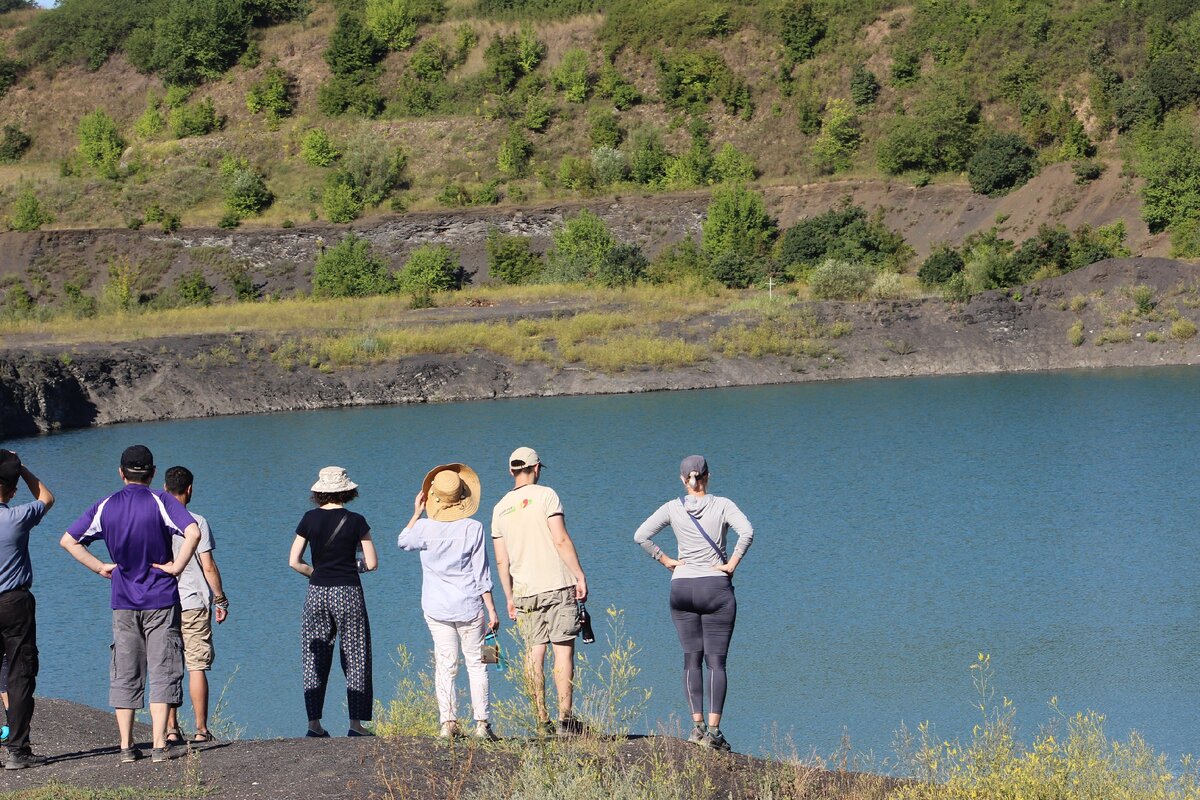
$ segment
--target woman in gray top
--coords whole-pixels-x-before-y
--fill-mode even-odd
[[[633,539],[653,558],[671,571],[670,609],[684,653],[684,682],[694,726],[688,740],[704,747],[731,750],[719,728],[726,692],[726,658],[735,623],[737,607],[731,577],[752,543],[753,529],[748,519],[730,499],[707,494],[709,472],[704,457],[693,454],[681,462],[680,477],[687,490],[686,496],[666,502],[639,527]],[[669,556],[650,540],[668,525],[673,529],[678,547],[678,559]],[[726,533],[731,526],[738,536],[732,557],[726,557]],[[707,727],[704,713],[705,697],[702,662],[709,670]]]

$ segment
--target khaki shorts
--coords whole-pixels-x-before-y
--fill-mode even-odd
[[[184,652],[184,660],[188,671],[206,671],[211,668],[215,654],[213,642],[211,612],[210,608],[206,608],[183,610],[181,615]]]
[[[580,630],[574,586],[514,599],[514,604],[519,611],[518,622],[526,645],[560,644],[573,641]]]

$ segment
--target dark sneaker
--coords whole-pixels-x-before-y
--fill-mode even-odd
[[[15,751],[9,750],[5,762],[4,766],[6,770],[17,770],[32,767],[42,766],[47,762],[47,758],[39,755],[35,755],[30,751]]]
[[[561,718],[558,725],[558,735],[566,737],[579,736],[585,734],[585,727],[581,721],[572,716]]]
[[[558,732],[558,728],[554,722],[549,719],[538,721],[537,734],[540,737],[554,737]]]
[[[144,757],[141,751],[136,746],[125,749],[121,749],[120,754],[120,763],[132,763]]]
[[[162,748],[153,748],[151,756],[152,763],[159,763],[167,761],[169,758],[169,752],[168,748],[164,747]]]
[[[687,741],[692,744],[701,745],[706,735],[707,731],[706,727],[698,725],[695,725],[688,737]]]
[[[703,739],[699,742],[700,746],[727,752],[731,751],[731,747],[721,732],[710,729],[704,733]]]
[[[376,735],[374,733],[368,730],[359,731],[354,729],[349,729],[347,735],[349,737],[373,737]]]

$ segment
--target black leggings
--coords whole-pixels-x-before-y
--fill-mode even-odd
[[[704,686],[702,662],[708,666],[710,687],[708,707],[711,714],[722,714],[727,689],[726,658],[736,619],[737,606],[732,583],[727,576],[696,577],[671,580],[670,608],[684,654],[684,683],[691,714],[704,714]]]

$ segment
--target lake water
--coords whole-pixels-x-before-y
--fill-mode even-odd
[[[1156,746],[1174,754],[1193,751],[1200,740],[1196,698],[1200,661],[1197,500],[1200,484],[1200,370],[1194,368],[850,382],[606,397],[540,399],[327,411],[119,426],[9,442],[58,495],[58,504],[33,537],[42,667],[38,692],[104,707],[107,698],[108,584],[80,567],[56,545],[63,529],[95,500],[118,487],[116,460],[126,444],[148,443],[161,469],[182,462],[198,475],[194,507],[213,523],[232,616],[218,631],[214,692],[239,668],[228,688],[229,715],[251,736],[294,735],[304,730],[297,634],[306,581],[286,567],[288,548],[319,466],[345,465],[363,493],[353,506],[370,520],[381,550],[381,568],[364,579],[374,638],[377,698],[387,700],[398,673],[390,657],[399,642],[424,655],[430,640],[419,609],[419,559],[393,547],[422,476],[434,464],[462,459],[483,478],[485,524],[493,502],[510,487],[504,460],[517,444],[535,445],[547,464],[543,480],[559,492],[589,579],[594,616],[609,603],[624,608],[629,632],[641,644],[642,681],[653,690],[647,727],[684,715],[677,640],[666,607],[668,575],[631,542],[643,517],[679,491],[679,457],[697,451],[709,457],[713,492],[733,498],[756,525],[755,545],[736,577],[740,614],[729,662],[731,689],[723,728],[737,749],[754,752],[775,747],[774,725],[803,752],[831,753],[847,731],[855,748],[887,756],[898,724],[932,720],[943,737],[968,734],[977,716],[969,669],[979,652],[991,653],[999,692],[1014,699],[1025,734],[1053,715],[1044,704],[1055,695],[1065,710],[1102,710],[1115,736],[1137,728]],[[335,663],[325,723],[343,731],[345,686]]]

